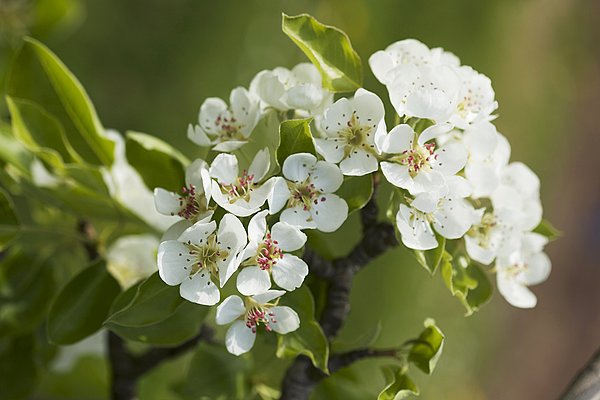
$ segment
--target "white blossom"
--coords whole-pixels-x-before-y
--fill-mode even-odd
[[[546,280],[550,273],[551,269],[551,264],[550,259],[542,250],[549,240],[545,237],[536,233],[527,233],[523,236],[520,248],[507,256],[498,257],[496,264],[497,282],[498,290],[502,295],[511,305],[521,308],[534,308],[537,302],[536,296],[527,287],[538,284]]]
[[[186,230],[175,240],[168,240],[160,243],[158,251],[158,267],[160,276],[167,285],[180,285],[180,293],[182,297],[192,302],[204,305],[213,305],[218,303],[220,299],[220,293],[215,282],[219,282],[222,287],[236,270],[239,264],[238,254],[242,251],[247,242],[245,229],[239,219],[231,214],[225,214],[221,220],[218,229],[215,221],[207,222],[203,221],[197,222]]]
[[[255,215],[250,221],[248,227],[248,235],[249,243],[241,254],[242,268],[237,277],[237,290],[245,296],[255,295],[267,291],[271,286],[271,275],[276,285],[288,291],[292,291],[301,286],[308,272],[308,266],[301,258],[288,253],[302,248],[307,240],[306,235],[297,228],[284,222],[277,222],[269,229],[266,220],[268,210],[264,210]]]
[[[212,163],[209,170],[210,178],[206,175],[205,179],[212,179],[211,191],[212,197],[218,205],[237,216],[244,217],[256,213],[265,202],[270,193],[273,181],[262,182],[270,168],[270,151],[266,148],[257,152],[247,171],[243,170],[240,175],[238,160],[236,156],[229,154],[219,154]]]
[[[476,210],[477,218],[472,227],[464,237],[467,254],[474,260],[486,265],[491,264],[497,256],[505,256],[517,249],[524,233],[515,214],[511,210],[501,209],[487,211],[484,208]]]
[[[212,215],[212,211],[209,205],[211,197],[210,179],[206,179],[207,163],[201,159],[197,159],[186,168],[185,175],[185,186],[180,194],[172,192],[162,188],[155,188],[154,193],[154,201],[156,209],[160,214],[171,216],[176,216],[192,222],[209,219]]]
[[[375,136],[381,131],[386,132],[384,116],[385,110],[382,102],[377,95],[363,89],[358,89],[352,99],[341,98],[325,110],[321,125],[326,137],[314,139],[318,151],[329,163],[338,163],[343,174],[357,176],[364,175],[378,170],[378,150],[375,145]]]
[[[470,188],[467,182],[461,177],[455,176],[447,179],[447,184],[444,189],[445,193],[441,196],[437,193],[421,193],[412,200],[409,205],[401,204],[396,215],[396,225],[400,233],[403,244],[409,248],[417,250],[428,250],[438,247],[438,242],[435,236],[435,231],[447,239],[458,239],[464,236],[476,219],[475,211],[470,203],[464,199],[470,194]]]
[[[339,189],[343,182],[343,176],[339,168],[334,164],[323,161],[318,161],[314,155],[306,153],[298,153],[290,156],[284,161],[282,169],[283,177],[275,177],[273,187],[268,199],[270,212],[272,215],[283,209],[279,220],[302,229],[317,229],[324,232],[332,232],[338,229],[346,219],[348,214],[348,205],[343,199],[333,193]]]
[[[467,151],[462,143],[452,143],[436,148],[435,138],[449,131],[450,127],[446,125],[434,125],[426,129],[419,135],[407,124],[402,124],[395,127],[387,134],[378,136],[377,143],[382,152],[387,155],[381,163],[381,170],[388,181],[398,187],[406,189],[413,195],[426,192],[431,193],[437,193],[444,188],[446,179],[453,176],[463,168],[467,161]]]
[[[119,283],[124,288],[128,288],[138,281],[147,277],[158,270],[156,256],[159,243],[158,238],[153,235],[148,234],[144,235],[130,235],[121,237],[111,244],[106,253],[107,269]]]
[[[229,152],[235,150],[247,143],[249,137],[259,121],[260,115],[259,102],[257,98],[242,87],[237,87],[231,91],[229,107],[221,98],[207,98],[201,106],[198,119],[198,125],[188,125],[188,139],[201,146],[206,147],[212,146],[214,151]]]
[[[450,121],[453,125],[465,130],[470,124],[487,121],[493,119],[492,113],[498,108],[498,104],[495,100],[495,93],[492,87],[490,78],[476,71],[472,68],[468,66],[462,66],[455,69],[461,81],[461,86],[456,109],[454,113],[450,118]]]
[[[322,78],[316,67],[310,63],[300,63],[291,70],[282,67],[278,67],[272,70],[264,70],[258,73],[250,84],[250,92],[257,96],[263,103],[263,108],[273,108],[281,112],[295,110],[301,116],[320,114],[324,107],[332,102],[333,94],[322,87]]]
[[[231,324],[226,334],[225,341],[227,350],[234,355],[240,355],[249,351],[254,345],[258,328],[262,325],[267,332],[273,331],[280,334],[286,334],[297,330],[301,324],[298,315],[292,308],[285,306],[277,306],[278,298],[286,292],[274,289],[267,292],[243,299],[236,295],[232,295],[227,298],[218,306],[216,314],[216,324],[221,325]]]

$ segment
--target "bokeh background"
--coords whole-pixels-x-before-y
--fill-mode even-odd
[[[387,346],[419,333],[424,318],[433,316],[447,336],[445,351],[434,376],[416,375],[424,399],[475,400],[555,399],[600,344],[600,189],[600,2],[593,0],[487,0],[421,1],[399,0],[246,0],[242,1],[158,0],[0,0],[0,72],[4,69],[19,35],[27,32],[44,41],[67,64],[85,86],[105,126],[123,131],[130,129],[155,134],[193,156],[193,149],[184,138],[187,124],[196,120],[200,103],[208,96],[227,97],[233,86],[246,86],[257,71],[281,65],[291,67],[305,58],[280,30],[281,11],[290,14],[306,12],[347,32],[366,66],[367,56],[397,40],[414,36],[432,47],[442,46],[491,78],[500,104],[497,127],[513,144],[512,159],[525,162],[541,176],[545,214],[564,234],[547,248],[554,264],[549,281],[534,289],[540,301],[532,311],[512,308],[496,293],[491,302],[475,315],[465,318],[461,304],[448,293],[439,275],[431,279],[406,250],[397,250],[386,255],[358,274],[352,296],[352,312],[340,340],[349,342],[382,326],[376,345]],[[103,338],[97,337],[64,353],[54,372],[44,374],[36,399],[103,398],[107,396],[107,365],[96,351]],[[324,382],[314,396],[319,399],[333,398],[329,387],[344,384],[344,374],[363,380],[366,393],[384,385],[375,361],[365,361]],[[141,399],[171,399],[167,381],[177,378],[177,361],[163,366],[143,381]],[[384,89],[365,67],[365,87],[385,97]]]

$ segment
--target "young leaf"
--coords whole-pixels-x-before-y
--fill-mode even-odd
[[[280,136],[280,143],[277,152],[277,160],[279,165],[283,165],[283,163],[288,156],[297,153],[308,153],[316,155],[313,139],[309,125],[312,119],[308,118],[309,119],[302,119],[288,120],[281,123],[279,128]]]
[[[433,276],[442,262],[443,256],[445,252],[446,239],[442,236],[436,233],[436,238],[438,242],[438,247],[434,249],[422,251],[423,250],[414,250],[413,252],[419,264],[423,267]]]
[[[534,232],[542,235],[546,237],[550,240],[554,240],[558,238],[562,235],[562,232],[553,226],[549,221],[544,219],[540,223],[533,231]]]
[[[409,376],[406,373],[406,368],[402,368],[395,366],[384,367],[383,371],[386,376],[387,385],[379,394],[376,400],[399,400],[404,399],[411,395],[419,396],[419,389]]]
[[[165,142],[153,136],[142,133],[129,131],[126,135],[126,154],[128,162],[137,170],[148,188],[153,189],[157,187],[161,187],[173,191],[179,191],[185,182],[185,166],[190,163],[185,156]]]
[[[113,300],[120,292],[119,283],[107,272],[104,261],[99,261],[83,270],[70,281],[62,289],[52,303],[48,317],[47,326],[48,337],[52,343],[64,345],[75,343],[90,335],[99,329],[106,317]]]
[[[359,210],[364,207],[371,198],[373,191],[373,187],[372,174],[361,176],[346,176],[342,185],[338,190],[336,194],[342,198],[348,203],[349,213]]]
[[[328,366],[329,349],[328,342],[320,326],[314,316],[314,302],[312,294],[306,286],[302,286],[282,298],[282,304],[290,307],[298,313],[301,322],[298,330],[289,333],[285,335],[279,335],[276,355],[280,358],[293,358],[300,354],[305,355],[310,358],[314,366],[322,370],[323,372],[328,373]]]
[[[432,373],[442,352],[444,343],[444,335],[436,325],[434,319],[427,319],[424,324],[425,328],[414,342],[409,353],[408,360],[424,372],[428,374]]]
[[[111,308],[111,314],[104,324],[110,329],[124,338],[135,341],[159,345],[177,345],[191,338],[197,334],[209,308],[186,301],[180,296],[178,287],[169,286],[164,283],[156,272],[134,289],[129,289],[116,299]]]
[[[467,317],[476,311],[490,299],[493,289],[491,284],[487,275],[480,267],[463,256],[459,256],[454,261],[450,253],[444,252],[443,258],[441,264],[441,270],[442,276],[446,285],[451,292],[453,296],[457,297],[465,307]]]
[[[20,235],[19,221],[17,216],[14,211],[14,206],[9,194],[0,187],[0,251],[4,249],[6,246]]]
[[[347,35],[342,31],[334,27],[323,25],[311,16],[307,14],[295,16],[290,16],[283,14],[282,25],[282,30],[305,54],[318,69],[321,74],[324,87],[333,92],[350,92],[362,87],[362,64],[359,56],[353,48]]]
[[[60,111],[64,117],[63,122],[67,121],[70,125],[66,132],[67,138],[77,153],[87,162],[97,165],[111,165],[114,157],[114,143],[104,136],[104,129],[88,96],[81,84],[56,55],[40,42],[31,38],[26,38],[24,48],[13,69],[9,93],[18,97],[44,101],[39,103],[55,116],[54,111]],[[31,56],[38,60],[62,108],[57,110],[57,104],[52,104],[52,109],[45,107],[49,104],[44,92],[40,93],[36,88],[27,87],[27,80],[34,78],[26,74],[31,71]]]

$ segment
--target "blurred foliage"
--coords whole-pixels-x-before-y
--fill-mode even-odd
[[[230,89],[238,85],[246,86],[257,71],[279,65],[290,67],[305,57],[280,30],[281,11],[290,14],[306,12],[345,31],[363,61],[376,50],[402,38],[415,37],[432,46],[443,46],[492,78],[500,106],[499,128],[515,146],[514,159],[526,160],[543,177],[558,173],[561,163],[551,162],[569,142],[568,127],[575,105],[571,100],[582,83],[577,81],[591,54],[592,21],[585,11],[586,2],[561,0],[418,2],[390,0],[268,0],[206,2],[189,0],[152,1],[0,0],[0,116],[8,115],[6,104],[8,65],[22,44],[19,39],[24,33],[48,43],[84,84],[105,126],[125,132],[128,128],[157,135],[191,157],[199,155],[197,146],[189,146],[185,134],[187,124],[195,122],[202,99],[211,96],[226,97]],[[374,345],[392,346],[413,335],[424,314],[434,317],[446,334],[445,355],[435,374],[420,386],[423,399],[485,399],[485,383],[496,372],[490,367],[505,308],[495,302],[483,312],[464,319],[460,303],[448,301],[448,293],[441,278],[431,279],[407,250],[397,249],[383,256],[359,274],[352,293],[352,311],[337,343],[353,343],[367,332],[375,332]],[[13,331],[11,338],[1,338],[0,387],[3,379],[21,379],[23,393],[31,389],[30,381],[57,351],[42,337],[15,331],[12,317],[36,326],[42,323],[43,303],[34,315],[20,315],[21,304],[5,301],[16,297],[35,305],[40,291],[54,292],[86,265],[84,250],[74,232],[78,217],[62,213],[43,190],[38,190],[2,171],[0,183],[21,193],[13,198],[18,219],[29,227],[31,244],[41,243],[37,252],[20,253],[33,268],[28,271],[10,269],[13,252],[3,254],[0,282],[0,311],[12,316],[0,330]],[[76,358],[65,371],[44,372],[35,399],[106,398],[108,370],[104,359],[88,355]],[[178,399],[199,394],[183,372],[204,367],[196,359],[220,359],[223,355],[202,344],[196,353],[168,362],[148,374],[140,384],[140,399]],[[380,369],[386,362],[370,360],[360,362],[322,382],[313,398],[322,399],[349,398],[343,391],[365,398],[375,398],[386,383]],[[257,369],[264,393],[273,393],[267,382],[278,381],[282,372],[268,337],[258,337],[255,360],[247,367]],[[361,234],[356,215],[342,227],[343,235],[329,234],[310,238],[311,243],[343,253]],[[4,126],[0,126],[0,150],[15,160],[12,165],[30,165],[21,144],[9,140]],[[365,67],[364,86],[385,97],[384,90]],[[26,276],[37,268],[44,268],[46,278],[33,281]],[[36,215],[27,214],[33,201],[40,206]],[[231,377],[236,389],[244,390],[245,383]],[[76,350],[68,348],[58,351],[59,358]],[[48,346],[34,356],[32,349]],[[424,376],[417,374],[413,378],[418,384]],[[543,195],[554,189],[542,186]],[[97,351],[97,344],[83,353]],[[30,296],[15,296],[26,291]]]

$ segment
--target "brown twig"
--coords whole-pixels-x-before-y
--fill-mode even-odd
[[[562,395],[561,400],[595,400],[600,399],[600,348],[592,357],[571,383],[564,394]]]

